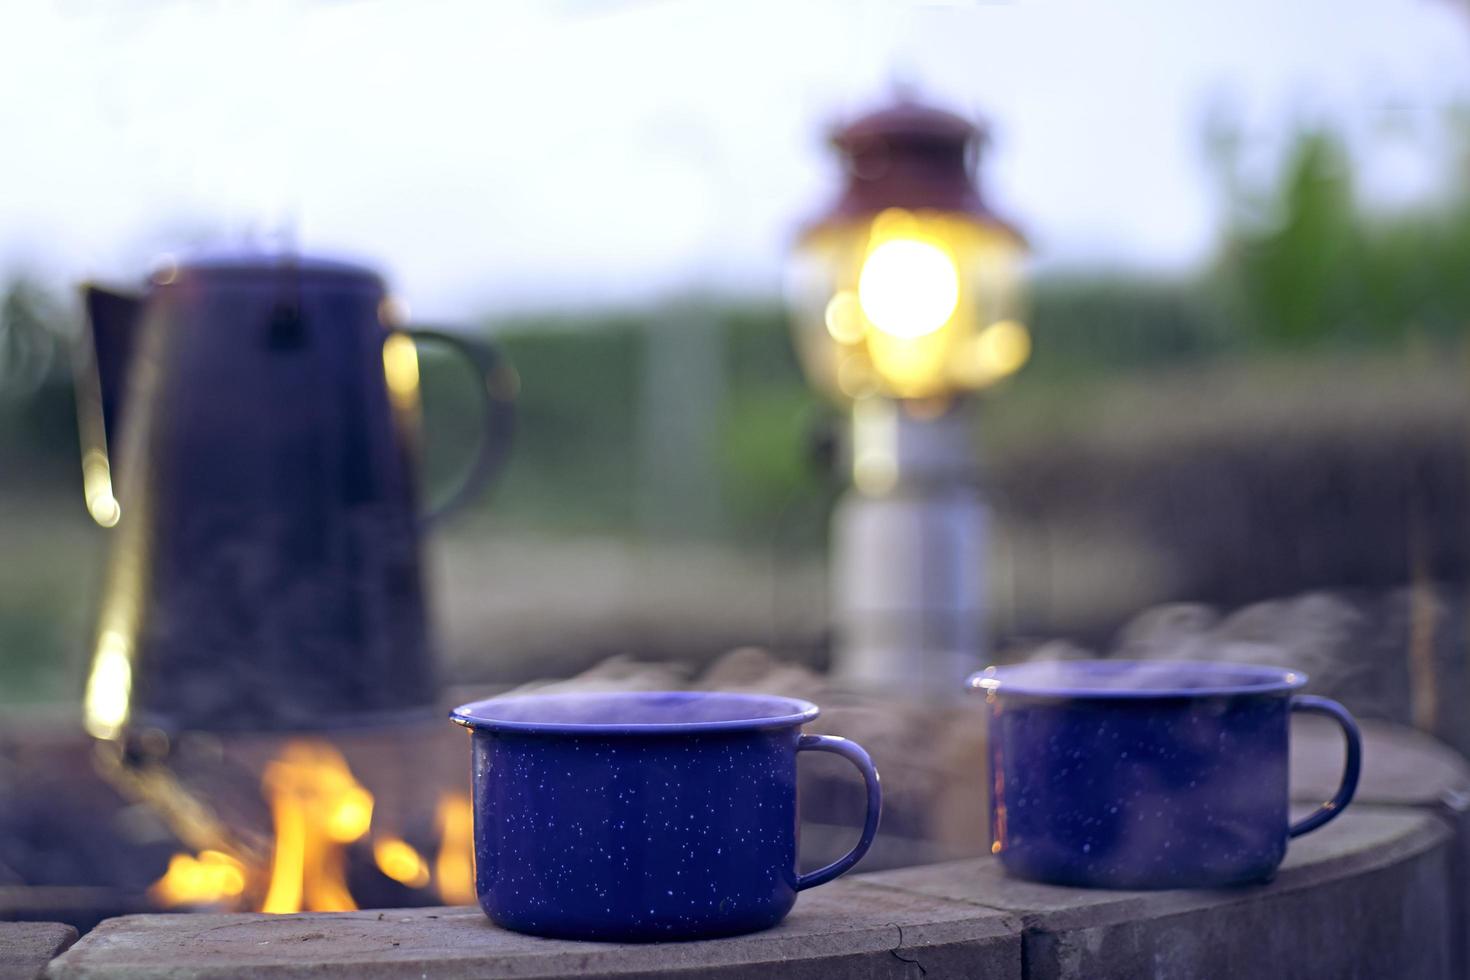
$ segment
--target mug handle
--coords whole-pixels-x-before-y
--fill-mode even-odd
[[[433,525],[474,499],[498,476],[508,457],[515,426],[514,402],[517,384],[516,376],[508,361],[493,344],[478,338],[457,335],[436,329],[403,328],[395,331],[409,336],[416,343],[422,341],[446,346],[470,364],[481,382],[477,385],[481,401],[482,435],[474,460],[458,486],[419,519],[424,527]]]
[[[878,772],[866,751],[858,743],[836,736],[800,735],[796,751],[817,751],[834,753],[843,757],[854,764],[862,774],[866,785],[867,803],[865,823],[858,843],[845,855],[834,862],[814,872],[797,875],[795,889],[799,891],[829,882],[852,868],[869,850],[875,838],[881,815],[882,803]]]
[[[1290,702],[1290,711],[1325,715],[1338,723],[1345,736],[1346,758],[1341,782],[1334,796],[1315,811],[1289,827],[1288,836],[1293,838],[1317,829],[1336,818],[1353,799],[1359,779],[1361,766],[1361,738],[1358,726],[1346,708],[1336,701],[1318,696],[1302,695],[1293,697]]]

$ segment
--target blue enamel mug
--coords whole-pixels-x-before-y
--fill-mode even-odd
[[[1085,887],[1132,888],[1208,887],[1270,879],[1285,855],[1288,840],[1321,827],[1342,812],[1354,795],[1360,769],[1361,745],[1358,729],[1347,709],[1330,699],[1295,694],[1308,680],[1300,671],[1224,663],[1108,661],[1032,662],[991,668],[969,677],[968,688],[983,694],[989,729],[992,849],[1008,873],[1031,880]],[[1292,711],[1324,714],[1340,724],[1346,739],[1346,761],[1338,793],[1316,811],[1292,824],[1289,818],[1289,718]]]
[[[855,865],[872,845],[882,809],[878,774],[865,750],[844,738],[801,734],[802,725],[818,717],[818,707],[805,701],[764,695],[708,692],[620,692],[534,695],[498,698],[459,706],[450,718],[472,731],[474,836],[477,899],[490,920],[507,929],[544,936],[615,941],[694,939],[750,932],[774,926],[790,911],[798,891],[831,881]],[[797,874],[797,753],[804,751],[832,752],[853,762],[867,784],[867,810],[859,842],[842,859],[809,874]]]

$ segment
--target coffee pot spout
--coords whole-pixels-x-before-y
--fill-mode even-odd
[[[110,441],[116,438],[127,376],[134,346],[134,340],[144,306],[143,297],[90,285],[84,287],[85,306],[101,403],[100,407],[106,436]]]

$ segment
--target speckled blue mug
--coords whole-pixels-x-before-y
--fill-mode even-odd
[[[552,937],[617,941],[688,939],[745,933],[774,926],[789,912],[799,891],[830,881],[855,866],[872,844],[882,810],[878,774],[865,750],[847,739],[801,734],[801,726],[817,717],[819,708],[805,701],[762,695],[706,692],[622,692],[535,695],[499,698],[463,705],[450,718],[472,731],[476,891],[482,908],[494,923],[516,931]],[[797,874],[797,753],[809,750],[837,753],[857,765],[867,785],[867,813],[858,844],[840,860],[809,874]]]
[[[1308,679],[1300,671],[1222,663],[1106,661],[1068,661],[993,667],[969,677],[968,688],[983,693],[989,726],[992,849],[1008,873],[1032,880],[1078,886],[1125,888],[1207,887],[1270,879],[1284,856],[1288,839],[1321,827],[1340,813],[1352,799],[1359,776],[1361,749],[1358,728],[1345,708],[1329,699],[1294,694]],[[1303,820],[1289,824],[1289,714],[1295,711],[1323,714],[1337,721],[1346,736],[1346,763],[1337,795]]]

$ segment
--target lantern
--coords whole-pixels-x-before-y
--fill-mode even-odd
[[[945,398],[986,388],[1019,370],[1030,354],[1029,334],[1019,320],[1018,289],[1024,244],[1018,233],[984,206],[972,175],[981,140],[980,130],[962,118],[907,101],[864,117],[832,138],[847,170],[846,184],[834,205],[802,232],[790,264],[788,290],[797,350],[810,381],[842,404],[875,396],[909,400]]]
[[[847,170],[844,185],[834,204],[800,233],[789,267],[788,292],[795,346],[811,384],[851,411],[849,447],[853,484],[834,514],[832,572],[834,674],[855,686],[934,699],[957,696],[966,675],[980,665],[985,642],[984,601],[987,512],[981,492],[966,395],[989,388],[1024,366],[1031,342],[1017,310],[1024,240],[982,202],[974,177],[982,132],[957,115],[903,100],[837,131],[832,141]]]

